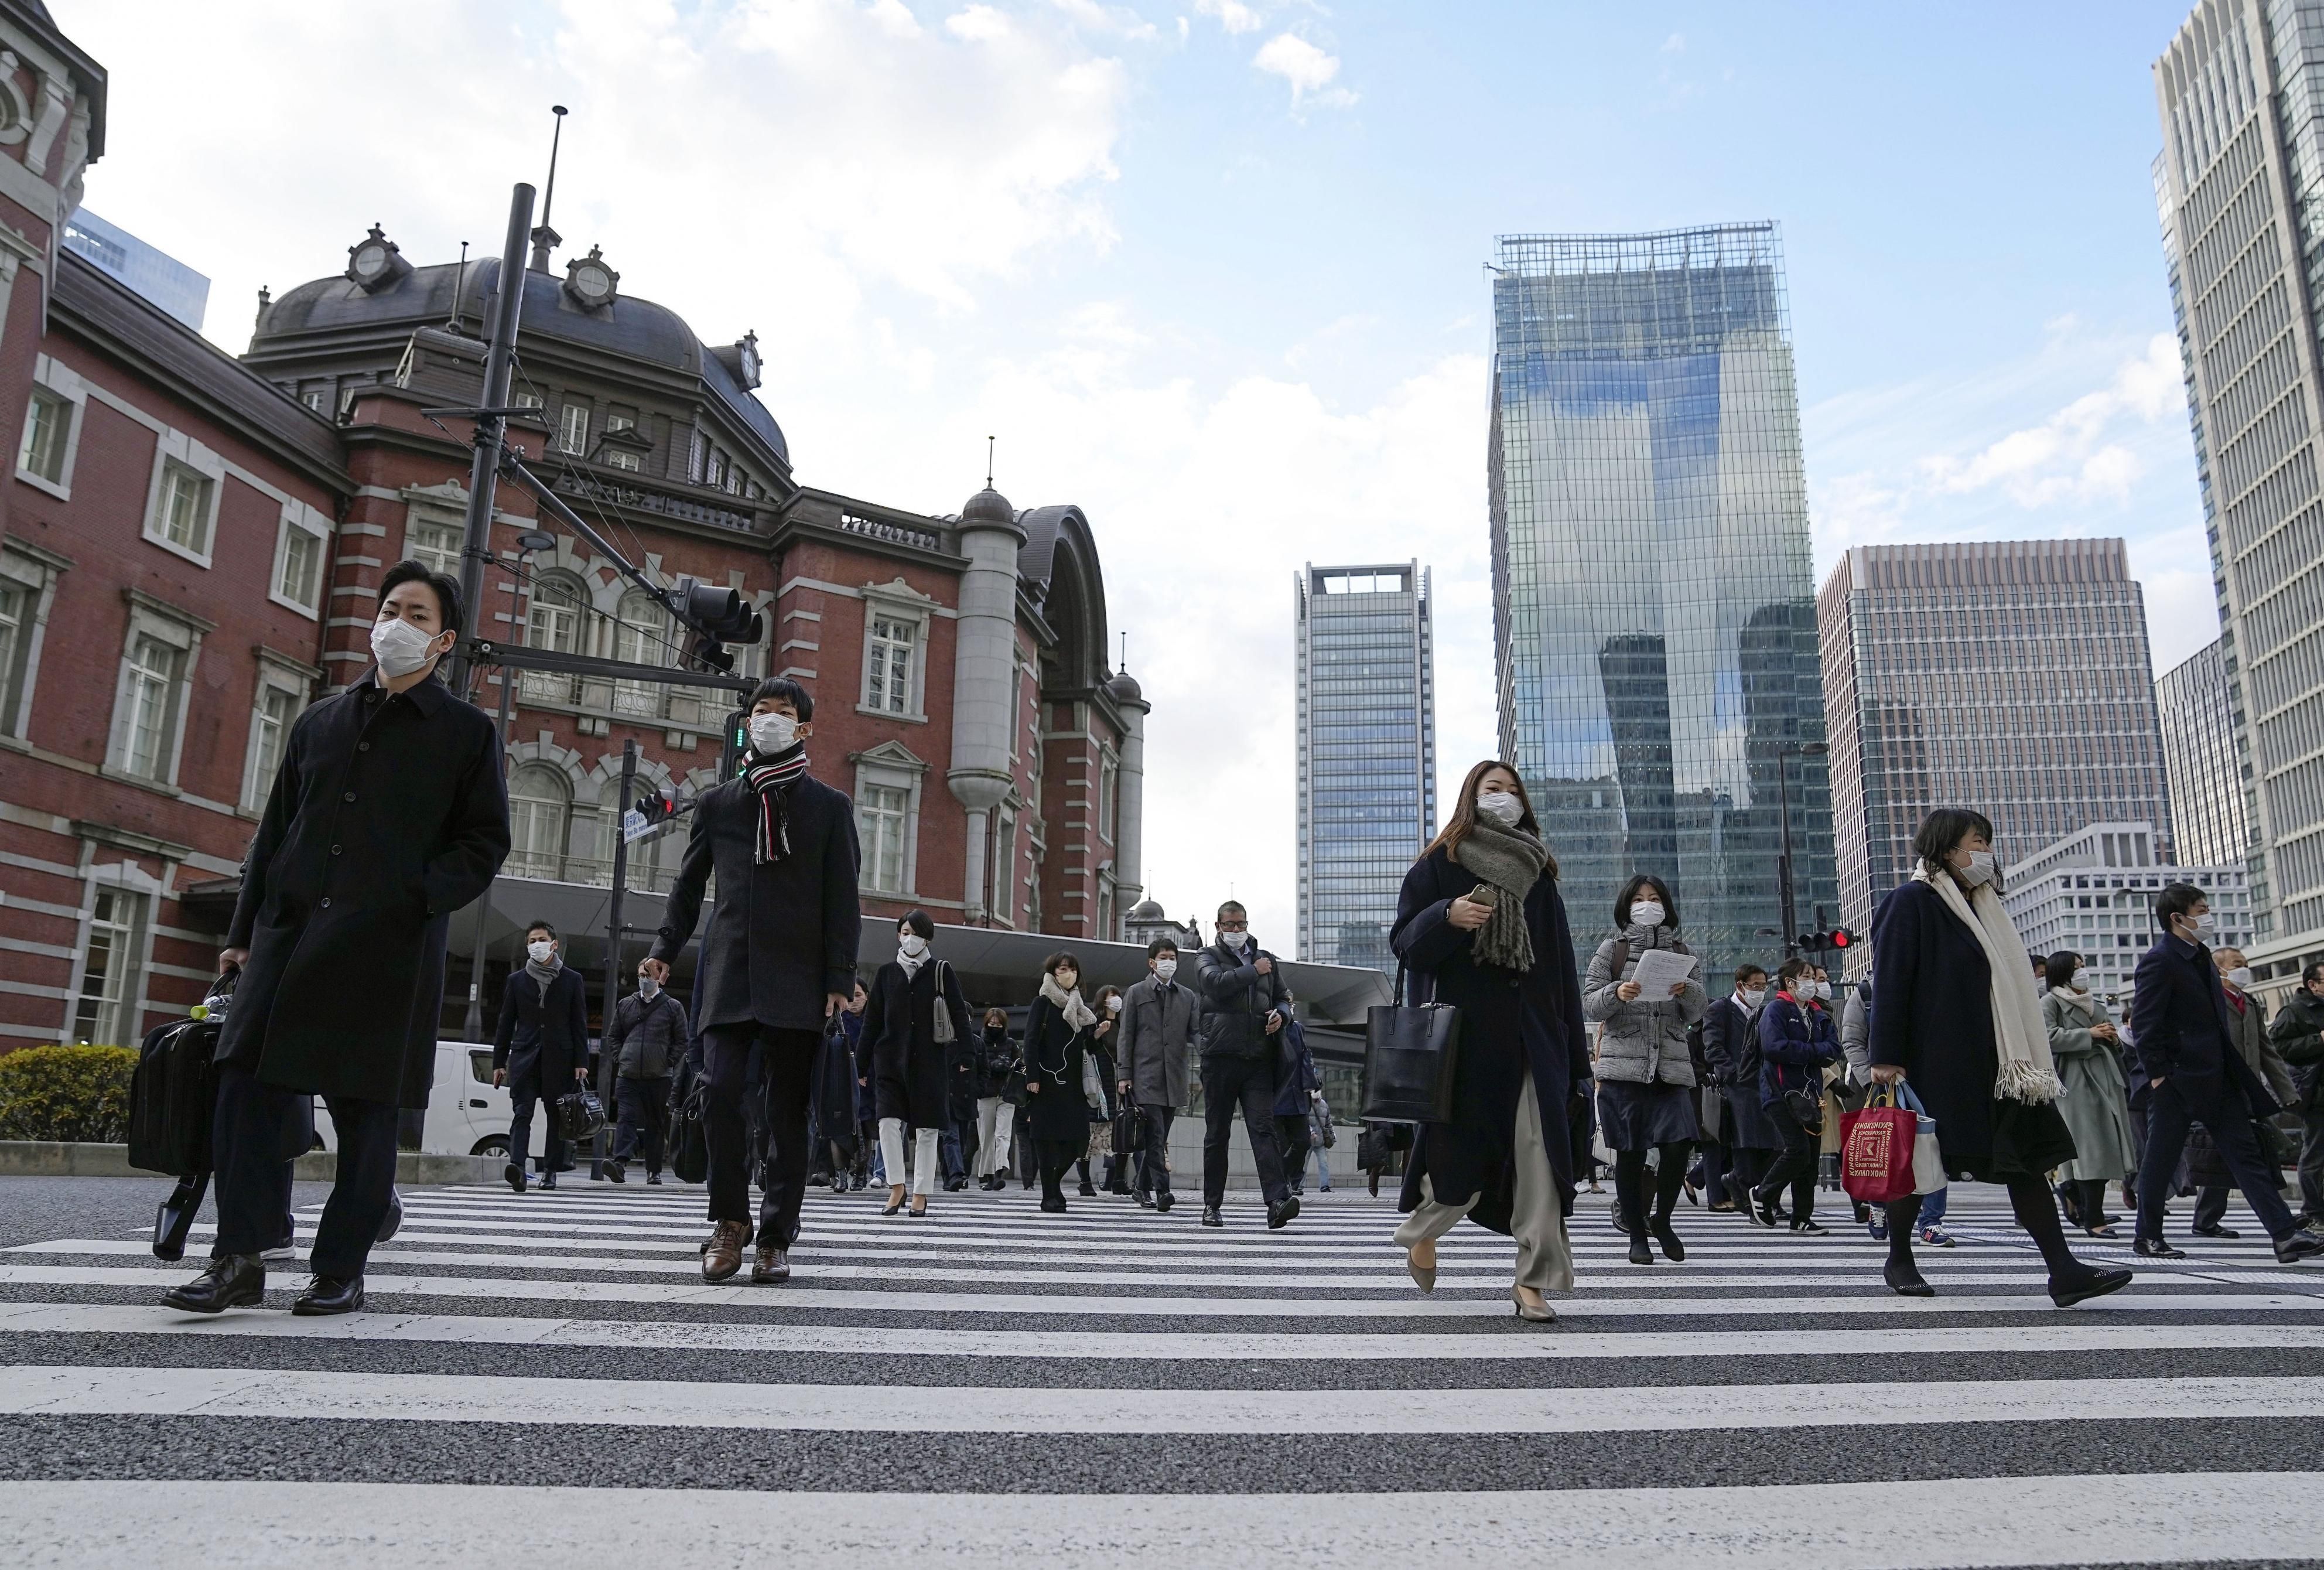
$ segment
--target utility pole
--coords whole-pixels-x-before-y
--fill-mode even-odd
[[[474,663],[469,651],[478,633],[485,569],[491,559],[491,531],[505,435],[504,412],[510,393],[513,347],[520,325],[527,247],[535,191],[529,184],[515,185],[497,281],[498,299],[488,341],[481,407],[474,414],[475,439],[471,469],[460,573],[460,586],[466,624],[449,659],[447,682],[452,692],[466,697]]]
[[[614,821],[604,979],[604,1002],[600,1039],[598,1080],[602,1100],[613,1094],[618,1067],[612,1061],[611,1030],[618,1001],[622,958],[623,919],[628,836],[625,823],[634,795],[638,752],[635,738],[627,738],[623,744],[622,772]],[[602,1126],[594,1137],[592,1179],[602,1178],[609,1136]]]

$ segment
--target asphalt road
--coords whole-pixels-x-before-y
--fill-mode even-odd
[[[758,1564],[778,1548],[812,1564],[894,1553],[980,1565],[1065,1554],[1094,1562],[1270,1565],[1386,1556],[1410,1562],[1840,1565],[2318,1563],[2324,1541],[2324,1267],[2278,1268],[2239,1205],[2246,1241],[2200,1244],[2112,1298],[2063,1313],[2047,1304],[2039,1261],[1997,1192],[1957,1188],[1950,1223],[1960,1246],[1921,1254],[1939,1298],[1898,1300],[1878,1280],[1879,1248],[1824,1194],[1825,1237],[1800,1237],[1683,1208],[1685,1262],[1631,1266],[1597,1196],[1573,1219],[1577,1284],[1549,1326],[1512,1316],[1508,1241],[1470,1227],[1447,1239],[1434,1295],[1406,1279],[1389,1198],[1309,1193],[1300,1220],[1270,1234],[1252,1197],[1231,1202],[1222,1232],[1105,1195],[1044,1217],[1025,1193],[936,1195],[930,1219],[881,1218],[876,1195],[812,1192],[790,1286],[700,1282],[701,1191],[590,1184],[575,1174],[553,1195],[479,1187],[410,1191],[402,1234],[374,1253],[368,1313],[319,1321],[281,1313],[301,1276],[279,1272],[266,1308],[195,1319],[154,1306],[189,1267],[160,1265],[144,1246],[161,1179],[0,1179],[0,1549],[8,1564],[116,1563],[124,1553],[245,1565],[447,1561],[540,1552]],[[302,1246],[325,1190],[299,1188]],[[2089,1242],[2084,1255],[2129,1262],[2126,1246]]]

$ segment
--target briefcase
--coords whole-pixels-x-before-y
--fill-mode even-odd
[[[1392,1004],[1374,1006],[1368,1011],[1365,1059],[1365,1092],[1360,1115],[1364,1121],[1401,1123],[1447,1122],[1452,1119],[1461,1019],[1458,1008],[1448,1004],[1406,1004],[1406,971],[1400,965]]]
[[[211,1167],[210,1141],[216,1090],[215,1056],[238,970],[229,970],[213,983],[202,1002],[188,1016],[160,1026],[144,1037],[131,1083],[126,1154],[130,1166],[185,1179],[207,1176]]]
[[[1145,1148],[1146,1122],[1140,1109],[1124,1099],[1120,1110],[1112,1120],[1112,1153],[1126,1156],[1140,1153]]]
[[[567,1141],[578,1142],[590,1140],[606,1122],[601,1102],[592,1090],[583,1089],[558,1098],[556,1107],[559,1134]]]

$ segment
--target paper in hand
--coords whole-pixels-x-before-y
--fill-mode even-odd
[[[1666,949],[1648,949],[1639,955],[1630,979],[1641,988],[1641,1001],[1662,1001],[1668,997],[1673,984],[1691,979],[1699,961],[1693,956],[1683,956]]]

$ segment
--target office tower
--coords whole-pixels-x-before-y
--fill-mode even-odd
[[[64,228],[62,244],[189,327],[199,332],[205,314],[209,279],[84,208],[75,211]]]
[[[1495,360],[1488,467],[1501,746],[1524,780],[1555,857],[1582,959],[1610,931],[1613,898],[1630,873],[1651,872],[1668,881],[1711,983],[1742,958],[1768,961],[1835,896],[1801,442],[1778,232],[1769,222],[1624,236],[1503,236],[1494,270]],[[1794,910],[1783,910],[1780,872],[1788,815]]]
[[[2184,864],[2207,867],[2243,866],[2247,843],[2244,793],[2236,762],[2235,710],[2218,640],[2158,678],[2155,688],[2175,851]]]
[[[2046,955],[2068,948],[2082,958],[2091,974],[2095,990],[2126,1006],[2133,991],[2136,962],[2161,935],[2153,907],[2164,885],[2190,882],[2205,890],[2219,932],[2216,946],[2243,947],[2253,941],[2249,896],[2240,855],[2228,865],[2169,864],[2154,824],[2098,822],[2043,846],[2021,861],[2004,860],[2004,906],[2030,952]]]
[[[2163,143],[2153,178],[2195,437],[2199,482],[2221,622],[2221,663],[2228,687],[2257,941],[2254,967],[2264,973],[2324,946],[2324,493],[2319,493],[2318,432],[2324,429],[2316,300],[2324,257],[2316,216],[2324,196],[2324,17],[2310,6],[2241,0],[2202,0],[2153,69]]]
[[[1436,834],[1432,605],[1428,574],[1415,561],[1398,565],[1305,568],[1295,578],[1298,818],[1297,956],[1305,961],[1396,969],[1388,941],[1403,878],[1424,845]]]
[[[2005,865],[2098,822],[2149,822],[2166,848],[2171,832],[2142,591],[2129,576],[2124,541],[2107,539],[1851,547],[1819,594],[1824,688],[1833,749],[1832,787],[1841,902],[1849,926],[1866,928],[1877,901],[1912,873],[1911,840],[1923,817],[1937,805],[1974,808],[1994,822],[1997,859]]]

